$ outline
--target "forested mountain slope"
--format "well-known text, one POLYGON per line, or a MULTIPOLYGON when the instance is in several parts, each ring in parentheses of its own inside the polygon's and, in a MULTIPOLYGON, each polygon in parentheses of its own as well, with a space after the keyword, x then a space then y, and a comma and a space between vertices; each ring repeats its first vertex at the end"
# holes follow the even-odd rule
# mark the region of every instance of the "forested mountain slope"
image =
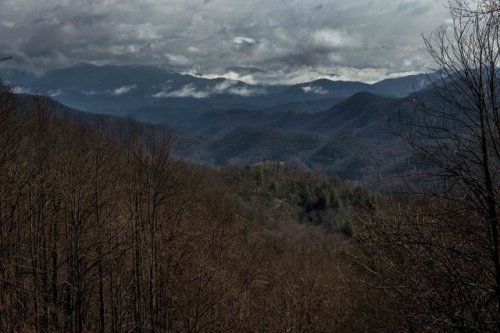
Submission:
POLYGON ((374 197, 364 191, 327 176, 273 163, 265 163, 242 168, 210 168, 193 165, 173 157, 168 144, 153 128, 140 127, 138 123, 120 124, 114 121, 86 121, 57 117, 57 105, 35 100, 31 107, 25 106, 22 113, 16 111, 16 97, 3 90, 0 94, 0 254, 0 331, 64 331, 68 332, 140 330, 165 331, 246 331, 251 330, 276 331, 292 329, 320 331, 360 331, 377 322, 377 316, 359 318, 363 304, 348 299, 356 293, 367 303, 376 292, 360 286, 352 287, 343 278, 343 274, 357 271, 341 254, 350 242, 353 215, 373 208, 374 197))
MULTIPOLYGON (((409 118, 415 106, 412 102, 413 96, 403 99, 380 96, 363 92, 343 100, 327 110, 315 113, 234 109, 228 110, 215 110, 183 116, 185 120, 181 123, 148 124, 146 125, 171 136, 173 153, 182 158, 198 163, 210 165, 246 165, 268 160, 296 163, 305 168, 323 171, 351 180, 374 184, 381 175, 389 175, 416 167, 411 163, 406 162, 411 158, 407 149, 395 134, 402 119, 409 118), (345 148, 342 155, 337 154, 330 148, 341 145, 345 148)), ((135 119, 81 112, 67 107, 48 97, 37 98, 32 95, 18 94, 16 98, 17 109, 21 110, 33 107, 35 102, 49 107, 55 116, 83 122, 93 121, 97 119, 105 120, 115 123, 139 123, 135 119)), ((423 91, 419 96, 430 99, 423 91)))

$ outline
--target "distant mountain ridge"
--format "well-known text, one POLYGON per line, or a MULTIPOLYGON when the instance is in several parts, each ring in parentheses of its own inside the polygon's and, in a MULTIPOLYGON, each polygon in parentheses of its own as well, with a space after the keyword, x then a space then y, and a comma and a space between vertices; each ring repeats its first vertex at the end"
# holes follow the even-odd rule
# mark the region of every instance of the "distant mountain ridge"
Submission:
MULTIPOLYGON (((337 81, 322 79, 289 86, 283 85, 251 85, 244 82, 220 78, 208 79, 187 74, 177 73, 163 68, 152 66, 119 66, 109 65, 99 66, 87 63, 81 63, 71 67, 49 71, 42 75, 36 75, 16 70, 0 70, 0 77, 19 92, 44 94, 71 107, 88 112, 105 113, 115 115, 127 115, 135 117, 138 109, 153 108, 159 113, 164 113, 194 110, 203 111, 214 109, 269 109, 287 111, 314 112, 326 110, 332 106, 331 101, 344 99, 363 91, 385 96, 402 97, 425 87, 425 74, 385 80, 372 84, 359 82, 337 81)), ((262 72, 259 68, 243 67, 229 67, 228 69, 243 75, 262 72)), ((149 118, 143 116, 142 121, 162 122, 161 117, 155 115, 149 118)))
MULTIPOLYGON (((331 81, 323 79, 291 86, 271 86, 253 85, 221 78, 206 79, 148 66, 100 66, 82 64, 70 68, 52 71, 40 76, 13 71, 1 72, 0 77, 8 81, 19 94, 37 90, 52 97, 45 97, 58 116, 69 117, 77 121, 89 121, 101 114, 110 115, 113 121, 128 118, 157 125, 175 136, 173 150, 178 156, 200 163, 214 165, 258 163, 263 160, 290 161, 311 169, 324 171, 353 181, 374 182, 380 177, 414 167, 412 155, 393 132, 392 125, 410 115, 414 107, 412 101, 416 96, 434 101, 425 89, 424 75, 382 81, 372 85, 359 82, 331 81)), ((20 98, 30 98, 26 95, 20 94, 20 98)))

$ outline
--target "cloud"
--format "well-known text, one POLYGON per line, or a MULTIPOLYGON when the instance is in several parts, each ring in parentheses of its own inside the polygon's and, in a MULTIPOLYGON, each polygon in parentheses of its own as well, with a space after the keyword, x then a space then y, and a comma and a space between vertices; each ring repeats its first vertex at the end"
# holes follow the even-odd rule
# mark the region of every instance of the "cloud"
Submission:
POLYGON ((247 74, 243 75, 238 73, 234 71, 217 71, 210 73, 202 73, 196 70, 192 70, 182 73, 189 75, 202 78, 209 79, 223 78, 230 81, 240 81, 252 85, 263 83, 257 80, 256 80, 254 74, 247 74))
POLYGON ((166 98, 170 97, 183 98, 189 97, 193 98, 200 99, 206 98, 210 96, 210 93, 206 91, 201 91, 196 89, 196 87, 192 84, 187 84, 180 89, 172 92, 160 92, 154 95, 153 96, 153 97, 160 98, 166 98))
POLYGON ((192 84, 184 85, 181 89, 173 91, 169 91, 169 87, 167 85, 166 91, 162 91, 153 95, 153 97, 160 98, 170 98, 174 97, 179 98, 193 98, 200 99, 207 98, 213 95, 232 95, 244 97, 249 97, 267 94, 265 90, 261 88, 245 86, 242 86, 240 82, 228 80, 225 80, 212 87, 207 87, 203 89, 198 89, 192 84))
POLYGON ((17 86, 15 87, 14 87, 10 90, 15 94, 30 94, 34 92, 32 90, 28 88, 25 88, 17 86))
POLYGON ((232 87, 234 88, 230 88, 227 92, 232 95, 240 96, 245 97, 250 97, 254 96, 265 95, 266 93, 267 92, 263 89, 259 88, 239 87, 232 87))
POLYGON ((176 66, 184 66, 191 65, 192 63, 192 61, 188 58, 182 55, 178 55, 166 53, 165 56, 168 60, 171 65, 176 66))
POLYGON ((123 86, 118 88, 113 91, 113 95, 118 96, 120 96, 128 93, 133 90, 137 88, 137 85, 129 85, 127 86, 123 86))
POLYGON ((146 23, 144 24, 137 24, 129 26, 123 30, 129 30, 127 29, 133 30, 136 38, 142 40, 151 40, 160 39, 161 37, 156 30, 158 28, 150 23, 146 23))
POLYGON ((313 94, 324 95, 328 94, 328 90, 325 89, 321 87, 313 86, 306 86, 301 89, 307 94, 311 93, 313 94))
POLYGON ((331 29, 321 29, 313 32, 312 38, 314 42, 317 46, 329 48, 333 49, 351 47, 358 47, 362 44, 353 37, 346 33, 347 32, 331 29))
POLYGON ((239 85, 239 82, 235 81, 228 80, 224 80, 223 82, 217 85, 212 89, 210 90, 210 94, 227 94, 245 97, 257 96, 266 94, 265 89, 239 85))
POLYGON ((247 50, 255 46, 256 44, 256 40, 252 38, 247 37, 237 36, 238 37, 234 37, 232 41, 236 46, 237 49, 240 50, 247 50))
POLYGON ((234 86, 237 82, 229 80, 225 80, 215 86, 212 90, 213 93, 223 93, 234 86))
POLYGON ((1 22, 0 20, 0 25, 2 25, 2 26, 7 28, 11 28, 15 27, 15 23, 11 22, 12 21, 3 20, 1 22))
POLYGON ((58 90, 52 90, 48 91, 48 95, 51 97, 55 97, 59 96, 63 94, 63 91, 60 89, 56 89, 58 90))
POLYGON ((397 6, 397 10, 402 13, 402 14, 411 16, 418 15, 423 15, 427 14, 430 9, 430 8, 425 2, 421 3, 423 2, 416 0, 402 0, 397 6))
MULTIPOLYGON (((318 72, 336 72, 338 68, 361 70, 373 68, 384 74, 409 71, 420 71, 429 66, 429 60, 421 39, 421 33, 427 34, 442 25, 449 16, 441 2, 433 0, 336 0, 327 1, 313 0, 214 0, 209 2, 200 0, 97 0, 79 1, 55 0, 0 0, 0 30, 2 34, 0 45, 1 54, 15 55, 14 61, 2 65, 37 71, 63 67, 84 61, 102 64, 137 64, 179 67, 187 70, 191 67, 204 75, 219 74, 237 76, 223 69, 234 66, 259 67, 270 73, 283 74, 282 82, 294 77, 315 75, 318 79, 318 72)), ((244 79, 261 82, 267 77, 274 82, 280 81, 272 75, 253 74, 244 79)))

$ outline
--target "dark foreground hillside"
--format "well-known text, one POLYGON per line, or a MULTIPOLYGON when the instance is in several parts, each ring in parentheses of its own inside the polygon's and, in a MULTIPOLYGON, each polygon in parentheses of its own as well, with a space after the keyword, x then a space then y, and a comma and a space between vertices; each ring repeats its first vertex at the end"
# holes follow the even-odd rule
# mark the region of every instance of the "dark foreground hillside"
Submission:
MULTIPOLYGON (((498 244, 498 138, 491 131, 485 146, 477 137, 496 123, 471 123, 467 147, 457 140, 454 150, 441 150, 439 155, 424 155, 439 148, 422 133, 423 141, 408 141, 435 174, 409 174, 417 179, 405 179, 424 193, 373 194, 323 174, 305 171, 293 164, 270 160, 244 166, 212 168, 191 164, 174 157, 160 127, 70 112, 46 99, 29 98, 22 101, 2 86, 0 90, 0 332, 339 332, 498 332, 500 305, 500 272, 498 244)), ((358 142, 356 164, 363 164, 362 158, 372 148, 351 134, 343 134, 313 155, 315 163, 335 164, 339 159, 346 171, 354 168, 345 156, 348 142, 358 142)), ((464 134, 464 126, 455 128, 457 137, 464 134)), ((265 140, 253 150, 267 149, 265 140)), ((443 140, 449 145, 455 137, 447 136, 443 140)), ((294 133, 298 143, 305 138, 294 133)))
POLYGON ((0 332, 142 332, 185 331, 189 332, 252 331, 363 331, 372 326, 377 317, 363 313, 363 303, 376 293, 345 278, 357 271, 343 253, 350 245, 351 221, 355 213, 369 208, 373 200, 369 194, 332 178, 270 163, 231 169, 212 169, 194 166, 172 158, 167 145, 159 136, 136 125, 118 129, 116 124, 100 122, 84 125, 53 117, 44 103, 36 103, 23 115, 12 113, 14 97, 4 90, 1 94, 0 125, 0 309, 0 332))

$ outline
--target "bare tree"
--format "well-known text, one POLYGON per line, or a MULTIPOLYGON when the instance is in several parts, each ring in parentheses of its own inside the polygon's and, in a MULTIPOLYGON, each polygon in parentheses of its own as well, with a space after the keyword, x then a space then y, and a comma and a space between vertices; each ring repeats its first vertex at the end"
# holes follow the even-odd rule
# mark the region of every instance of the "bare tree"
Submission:
POLYGON ((418 94, 418 102, 410 121, 403 124, 403 137, 426 166, 415 180, 418 184, 417 194, 396 204, 381 203, 378 212, 361 223, 359 231, 364 255, 363 265, 372 273, 377 285, 387 290, 391 305, 401 313, 401 317, 407 326, 419 330, 426 328, 483 332, 500 330, 500 250, 499 246, 500 134, 500 85, 498 69, 500 57, 500 13, 498 1, 458 1, 448 3, 453 23, 423 40, 437 67, 440 78, 431 82, 430 89, 418 94))

